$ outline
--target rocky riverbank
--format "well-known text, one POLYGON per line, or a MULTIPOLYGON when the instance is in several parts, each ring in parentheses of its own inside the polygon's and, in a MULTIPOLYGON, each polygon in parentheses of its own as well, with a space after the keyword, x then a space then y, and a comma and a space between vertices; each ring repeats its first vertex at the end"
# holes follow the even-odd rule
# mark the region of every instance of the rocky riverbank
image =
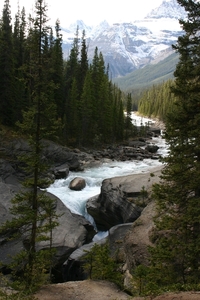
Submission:
MULTIPOLYGON (((98 197, 96 203, 89 201, 88 206, 90 213, 94 212, 94 217, 100 229, 110 230, 110 235, 113 239, 113 244, 119 236, 123 237, 127 229, 131 228, 134 221, 141 216, 148 202, 141 204, 137 201, 143 185, 147 190, 156 178, 156 175, 152 181, 150 174, 145 174, 145 179, 137 175, 130 177, 108 180, 103 183, 101 193, 98 197), (105 197, 108 193, 111 200, 107 201, 105 197), (106 202, 106 210, 101 204, 106 202), (101 220, 107 220, 103 225, 101 220), (112 185, 111 192, 108 188, 112 185), (130 225, 122 227, 127 223, 130 225), (110 216, 116 216, 112 219, 110 216), (106 215, 109 210, 110 214, 106 215), (126 202, 126 206, 122 205, 126 202)), ((119 161, 148 158, 157 159, 160 157, 156 154, 158 147, 152 143, 150 137, 130 141, 124 145, 107 146, 100 150, 76 149, 71 149, 48 141, 44 141, 44 160, 50 163, 51 167, 45 175, 49 179, 49 183, 53 182, 55 179, 66 178, 70 170, 79 171, 90 166, 99 165, 106 160, 112 160, 119 161)), ((96 232, 92 224, 83 217, 72 213, 56 196, 49 195, 55 202, 55 206, 56 214, 61 215, 59 222, 59 226, 53 230, 53 247, 57 248, 54 273, 57 281, 72 279, 75 276, 67 275, 69 269, 65 267, 63 272, 63 264, 67 262, 72 254, 83 246, 91 244, 94 236, 96 232)), ((13 217, 10 212, 11 200, 22 189, 21 182, 26 175, 18 158, 21 155, 29 151, 29 147, 25 140, 13 138, 6 140, 0 137, 0 189, 1 193, 0 200, 0 225, 13 217)), ((10 262, 10 255, 15 255, 25 247, 24 241, 25 237, 22 236, 20 240, 11 241, 7 240, 7 235, 1 235, 0 238, 1 245, 0 250, 0 259, 2 263, 2 270, 8 271, 7 267, 10 262)), ((40 249, 46 248, 46 243, 39 243, 37 247, 40 249)), ((156 129, 151 132, 150 136, 159 134, 160 130, 156 129)))

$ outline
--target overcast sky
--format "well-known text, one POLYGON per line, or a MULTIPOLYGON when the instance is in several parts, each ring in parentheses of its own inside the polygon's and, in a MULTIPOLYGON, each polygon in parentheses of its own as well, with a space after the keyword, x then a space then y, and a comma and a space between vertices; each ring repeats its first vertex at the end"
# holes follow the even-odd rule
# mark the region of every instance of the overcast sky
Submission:
MULTIPOLYGON (((51 20, 51 26, 55 24, 56 19, 59 19, 62 27, 68 26, 69 24, 73 23, 77 20, 83 20, 86 25, 98 25, 101 21, 106 20, 110 23, 122 21, 130 22, 142 18, 149 12, 154 8, 158 7, 164 0, 103 0, 99 1, 91 0, 44 0, 48 6, 48 15, 51 20)), ((31 12, 35 5, 35 0, 10 0, 11 11, 13 18, 17 10, 18 2, 20 7, 20 8, 25 7, 27 17, 31 12)), ((0 0, 1 6, 1 12, 4 5, 4 0, 0 0)))

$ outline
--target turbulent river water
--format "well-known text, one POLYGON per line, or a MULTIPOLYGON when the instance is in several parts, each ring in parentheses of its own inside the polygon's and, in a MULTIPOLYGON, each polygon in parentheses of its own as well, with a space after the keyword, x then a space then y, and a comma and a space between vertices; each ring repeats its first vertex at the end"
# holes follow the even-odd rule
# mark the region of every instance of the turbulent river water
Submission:
MULTIPOLYGON (((48 189, 49 192, 55 195, 74 213, 82 215, 87 219, 92 222, 92 218, 88 215, 86 210, 85 205, 88 199, 93 196, 98 195, 100 192, 101 184, 104 179, 118 176, 122 176, 132 174, 136 174, 150 171, 153 167, 161 165, 161 162, 157 160, 145 159, 141 161, 136 160, 124 162, 113 161, 108 163, 104 163, 100 166, 86 169, 80 172, 70 172, 68 177, 65 179, 56 180, 48 189), (69 183, 77 176, 84 178, 86 182, 86 187, 81 191, 74 191, 69 189, 69 183)), ((157 154, 166 155, 167 151, 165 141, 160 135, 160 137, 152 138, 152 143, 153 143, 159 146, 159 151, 158 149, 157 154)), ((133 123, 139 125, 142 123, 144 124, 152 120, 146 118, 142 118, 136 115, 132 116, 133 123)))

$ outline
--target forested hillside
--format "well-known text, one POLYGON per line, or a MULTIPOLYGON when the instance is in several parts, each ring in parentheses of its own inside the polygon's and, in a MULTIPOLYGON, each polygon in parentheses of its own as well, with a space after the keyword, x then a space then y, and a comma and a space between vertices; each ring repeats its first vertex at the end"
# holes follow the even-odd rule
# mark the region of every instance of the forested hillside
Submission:
MULTIPOLYGON (((124 137, 125 122, 123 108, 126 101, 126 97, 109 79, 108 73, 109 71, 105 65, 102 53, 95 49, 94 55, 91 65, 88 61, 85 34, 83 30, 81 38, 78 27, 73 43, 68 61, 64 61, 62 51, 62 36, 60 32, 60 23, 57 21, 54 28, 47 26, 43 32, 40 45, 37 44, 38 29, 36 25, 33 17, 27 18, 24 8, 16 13, 13 27, 11 21, 11 9, 9 5, 9 1, 5 0, 0 26, 0 96, 1 100, 0 107, 0 121, 1 125, 12 127, 16 127, 16 122, 22 122, 23 118, 23 113, 31 109, 35 92, 34 68, 41 66, 41 80, 40 84, 41 88, 41 92, 52 104, 51 108, 55 111, 55 121, 59 121, 60 125, 57 135, 64 143, 81 145, 85 145, 119 141, 124 137), (39 64, 37 67, 34 49, 39 46, 41 50, 39 64)), ((49 19, 47 14, 39 16, 45 20, 49 19)))
POLYGON ((127 75, 123 77, 115 78, 114 81, 123 91, 129 92, 133 93, 135 89, 136 90, 140 91, 148 88, 152 86, 152 85, 156 85, 173 78, 174 76, 173 74, 175 70, 176 65, 178 61, 178 55, 177 53, 173 53, 163 60, 156 64, 150 64, 146 66, 145 67, 134 71, 127 75))
POLYGON ((150 88, 148 90, 144 91, 139 101, 138 106, 138 112, 143 115, 154 118, 158 118, 163 121, 166 121, 167 115, 172 111, 174 106, 175 98, 174 94, 172 92, 172 88, 175 82, 171 79, 161 84, 155 85, 154 85, 150 88))

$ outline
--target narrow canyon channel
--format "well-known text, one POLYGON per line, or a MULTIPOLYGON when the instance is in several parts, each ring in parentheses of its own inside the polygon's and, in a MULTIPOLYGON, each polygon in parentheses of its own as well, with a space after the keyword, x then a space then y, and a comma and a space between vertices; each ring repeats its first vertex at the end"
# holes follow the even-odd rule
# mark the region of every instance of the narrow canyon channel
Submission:
MULTIPOLYGON (((69 176, 65 179, 60 179, 55 181, 47 190, 51 193, 55 195, 74 213, 82 215, 92 223, 94 224, 92 217, 87 213, 86 208, 86 203, 89 198, 99 194, 100 192, 101 184, 104 179, 119 176, 124 176, 132 174, 136 174, 148 172, 155 167, 161 165, 160 160, 148 159, 143 160, 136 160, 120 162, 118 161, 111 161, 104 163, 100 166, 86 169, 84 171, 76 172, 69 172, 69 176), (76 177, 81 177, 85 179, 86 183, 86 187, 80 191, 76 191, 69 189, 69 183, 76 177)), ((157 154, 162 156, 167 154, 167 148, 164 140, 161 135, 158 137, 153 137, 150 143, 157 145, 159 148, 157 154)), ((148 122, 152 122, 152 120, 132 114, 133 124, 140 126, 142 122, 143 126, 148 122)))

